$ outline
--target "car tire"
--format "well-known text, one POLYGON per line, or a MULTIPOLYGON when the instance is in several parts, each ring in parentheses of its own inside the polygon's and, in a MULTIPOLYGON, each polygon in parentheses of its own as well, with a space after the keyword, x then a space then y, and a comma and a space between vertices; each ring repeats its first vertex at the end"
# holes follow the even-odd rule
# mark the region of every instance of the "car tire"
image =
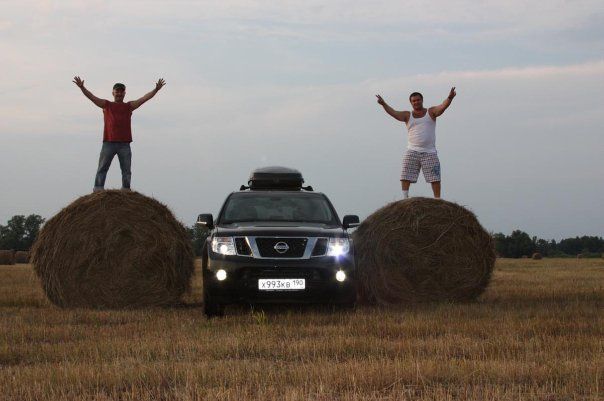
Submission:
POLYGON ((337 305, 338 309, 342 310, 343 311, 354 311, 356 308, 356 302, 354 301, 350 301, 352 302, 345 302, 338 304, 337 305))
POLYGON ((207 318, 220 317, 224 316, 225 309, 224 305, 213 301, 210 296, 204 294, 204 303, 203 307, 204 309, 204 313, 207 318))

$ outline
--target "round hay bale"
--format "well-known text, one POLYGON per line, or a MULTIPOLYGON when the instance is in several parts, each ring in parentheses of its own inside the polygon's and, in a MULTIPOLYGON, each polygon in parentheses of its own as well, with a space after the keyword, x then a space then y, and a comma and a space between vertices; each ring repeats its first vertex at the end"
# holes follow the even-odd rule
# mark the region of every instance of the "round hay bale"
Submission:
POLYGON ((489 282, 496 258, 493 237, 484 230, 472 212, 454 203, 436 199, 415 197, 391 203, 376 211, 363 222, 354 234, 354 241, 357 260, 357 274, 359 286, 359 298, 361 302, 388 304, 441 301, 463 301, 475 299, 484 291, 489 282))
POLYGON ((535 260, 540 260, 542 259, 542 255, 540 253, 536 252, 534 254, 533 252, 532 259, 535 260))
POLYGON ((135 192, 108 190, 84 196, 76 200, 46 222, 31 250, 31 261, 47 296, 52 302, 61 307, 128 308, 177 303, 188 288, 194 268, 194 255, 190 239, 185 228, 174 217, 168 208, 156 200, 135 192))
POLYGON ((14 265, 15 263, 15 251, 13 250, 0 250, 0 265, 14 265))
POLYGON ((29 251, 17 251, 15 254, 15 262, 21 264, 25 264, 29 263, 30 254, 29 251))
POLYGON ((577 254, 577 259, 581 259, 585 257, 584 256, 582 253, 578 253, 580 254, 577 254))

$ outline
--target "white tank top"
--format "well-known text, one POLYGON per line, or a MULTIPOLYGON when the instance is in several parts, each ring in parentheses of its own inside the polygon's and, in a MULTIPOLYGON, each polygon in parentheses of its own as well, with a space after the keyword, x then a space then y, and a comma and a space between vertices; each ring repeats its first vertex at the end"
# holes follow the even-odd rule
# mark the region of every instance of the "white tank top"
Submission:
POLYGON ((435 130, 436 122, 429 114, 427 110, 425 116, 421 118, 413 118, 413 112, 410 112, 409 120, 406 124, 408 129, 408 149, 420 152, 437 153, 435 145, 435 130))

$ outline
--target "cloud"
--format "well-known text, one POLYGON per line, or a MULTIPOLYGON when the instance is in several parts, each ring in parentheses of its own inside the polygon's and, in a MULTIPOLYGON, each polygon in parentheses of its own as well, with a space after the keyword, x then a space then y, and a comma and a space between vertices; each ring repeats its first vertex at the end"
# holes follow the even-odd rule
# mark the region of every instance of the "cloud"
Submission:
POLYGON ((85 19, 90 26, 108 30, 119 29, 126 25, 150 26, 173 31, 184 29, 192 33, 199 31, 221 35, 235 35, 280 36, 322 41, 329 40, 355 41, 360 40, 392 40, 394 35, 400 40, 433 36, 471 39, 479 41, 508 38, 512 35, 523 35, 553 31, 579 29, 595 15, 604 13, 604 4, 597 0, 581 0, 570 3, 564 0, 544 0, 528 2, 521 0, 483 2, 479 4, 470 0, 437 0, 427 3, 411 1, 384 0, 368 2, 344 0, 311 0, 303 2, 287 0, 277 2, 265 1, 231 0, 227 1, 173 1, 168 3, 161 1, 88 1, 84 3, 77 1, 63 1, 59 3, 43 1, 9 2, 5 8, 20 21, 14 28, 47 32, 60 26, 76 27, 85 19))
POLYGON ((486 80, 491 81, 495 80, 526 79, 540 79, 561 78, 566 76, 585 77, 604 76, 604 60, 596 60, 582 63, 567 65, 549 65, 533 66, 511 67, 487 70, 476 70, 444 71, 436 73, 426 74, 417 74, 391 79, 378 79, 368 80, 366 84, 376 87, 393 85, 402 82, 407 82, 411 81, 416 82, 449 83, 461 80, 486 80))

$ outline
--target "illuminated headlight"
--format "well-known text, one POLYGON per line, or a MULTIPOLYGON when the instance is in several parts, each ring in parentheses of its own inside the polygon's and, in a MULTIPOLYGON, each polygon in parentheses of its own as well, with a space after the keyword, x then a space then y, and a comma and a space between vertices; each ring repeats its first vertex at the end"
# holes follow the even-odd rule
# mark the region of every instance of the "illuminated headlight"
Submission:
POLYGON ((327 256, 338 256, 346 254, 349 252, 350 248, 349 240, 346 238, 329 238, 327 250, 327 256))
POLYGON ((335 275, 337 281, 342 282, 346 280, 346 275, 344 271, 340 270, 336 273, 336 277, 335 275))
POLYGON ((212 240, 212 251, 219 254, 226 255, 236 255, 236 250, 234 240, 232 237, 214 237, 212 240))
POLYGON ((221 269, 216 272, 216 276, 217 280, 222 281, 226 279, 227 275, 226 271, 222 269, 221 269))

